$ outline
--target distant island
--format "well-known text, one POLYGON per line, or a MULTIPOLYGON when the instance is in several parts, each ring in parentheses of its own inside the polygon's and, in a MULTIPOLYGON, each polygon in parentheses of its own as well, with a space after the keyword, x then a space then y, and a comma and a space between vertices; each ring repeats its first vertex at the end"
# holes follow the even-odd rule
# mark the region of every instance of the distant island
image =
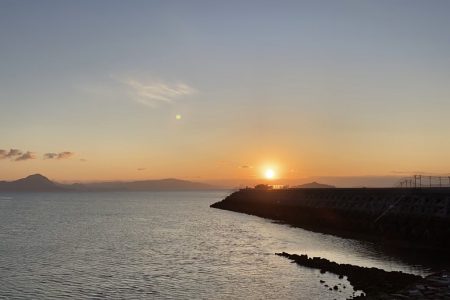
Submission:
POLYGON ((303 185, 294 186, 293 188, 336 188, 335 186, 324 184, 316 182, 310 182, 312 183, 301 184, 303 185))
POLYGON ((59 192, 82 191, 162 191, 177 190, 181 191, 192 190, 209 190, 220 189, 220 187, 202 183, 170 178, 168 179, 133 181, 125 182, 117 181, 108 182, 86 183, 64 184, 51 181, 46 177, 40 174, 35 174, 24 178, 13 181, 0 181, 0 192, 59 192))

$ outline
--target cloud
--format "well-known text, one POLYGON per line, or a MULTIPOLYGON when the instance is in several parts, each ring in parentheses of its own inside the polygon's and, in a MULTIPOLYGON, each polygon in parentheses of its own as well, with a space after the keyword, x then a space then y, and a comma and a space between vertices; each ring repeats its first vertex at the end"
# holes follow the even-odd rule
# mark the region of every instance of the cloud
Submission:
POLYGON ((197 91, 190 86, 184 83, 168 84, 169 83, 157 82, 143 83, 133 79, 131 79, 124 82, 131 90, 135 99, 140 103, 148 106, 153 107, 160 103, 173 103, 173 101, 183 97, 188 96, 193 94, 197 91))
POLYGON ((0 150, 0 159, 4 159, 8 158, 13 159, 13 158, 21 155, 24 153, 20 150, 18 149, 10 149, 9 151, 1 149, 0 150))
POLYGON ((44 159, 55 159, 59 160, 63 159, 67 159, 74 155, 74 153, 72 152, 64 151, 66 152, 54 153, 45 153, 44 155, 44 159))
POLYGON ((0 149, 0 159, 9 159, 15 161, 21 161, 30 159, 34 159, 35 157, 34 153, 28 151, 25 153, 18 149, 10 149, 9 151, 7 150, 0 149))
POLYGON ((146 170, 146 168, 137 168, 138 171, 142 171, 146 170))
POLYGON ((59 155, 56 153, 45 153, 44 155, 44 159, 53 159, 57 157, 59 155))
POLYGON ((6 157, 10 158, 14 158, 13 157, 22 155, 24 153, 21 150, 17 149, 10 149, 10 150, 6 156, 6 157))
POLYGON ((78 161, 83 162, 87 162, 87 160, 83 158, 82 158, 78 161))
POLYGON ((238 168, 240 168, 245 169, 249 169, 254 167, 247 165, 243 165, 238 168))
POLYGON ((22 161, 34 159, 36 158, 35 154, 33 152, 27 151, 27 152, 21 155, 16 158, 15 157, 15 161, 22 161))
MULTIPOLYGON (((12 161, 23 161, 27 160, 36 159, 36 155, 34 152, 28 151, 24 152, 18 149, 14 149, 6 150, 0 149, 0 159, 9 159, 12 161)), ((44 155, 44 159, 67 159, 74 155, 74 153, 73 152, 65 151, 66 152, 54 153, 45 153, 44 155)))

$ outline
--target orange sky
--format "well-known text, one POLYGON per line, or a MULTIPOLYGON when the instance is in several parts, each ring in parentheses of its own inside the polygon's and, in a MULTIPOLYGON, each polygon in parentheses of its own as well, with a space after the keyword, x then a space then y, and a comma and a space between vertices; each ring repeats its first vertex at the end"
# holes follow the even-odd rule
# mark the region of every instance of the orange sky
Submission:
POLYGON ((261 180, 265 168, 274 168, 278 179, 293 182, 321 176, 386 176, 417 173, 444 174, 450 171, 450 84, 450 39, 442 39, 450 25, 447 3, 413 2, 406 7, 398 2, 331 1, 326 4, 318 2, 260 3, 256 6, 246 2, 196 5, 146 2, 111 6, 109 10, 88 1, 74 4, 57 3, 11 2, 0 4, 2 15, 0 70, 0 179, 16 179, 34 173, 41 173, 53 179, 62 181, 127 180, 175 177, 198 181, 231 180, 236 183, 261 180))

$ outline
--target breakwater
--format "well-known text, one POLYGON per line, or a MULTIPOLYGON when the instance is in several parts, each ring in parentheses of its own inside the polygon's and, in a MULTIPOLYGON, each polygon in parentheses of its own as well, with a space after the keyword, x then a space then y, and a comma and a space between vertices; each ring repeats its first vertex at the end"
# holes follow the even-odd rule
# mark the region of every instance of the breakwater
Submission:
POLYGON ((347 237, 393 241, 402 241, 419 246, 438 248, 450 248, 450 188, 435 188, 423 189, 401 188, 336 188, 334 189, 289 189, 271 190, 243 189, 233 193, 220 202, 214 203, 211 207, 223 209, 255 215, 280 221, 295 226, 311 230, 347 237))

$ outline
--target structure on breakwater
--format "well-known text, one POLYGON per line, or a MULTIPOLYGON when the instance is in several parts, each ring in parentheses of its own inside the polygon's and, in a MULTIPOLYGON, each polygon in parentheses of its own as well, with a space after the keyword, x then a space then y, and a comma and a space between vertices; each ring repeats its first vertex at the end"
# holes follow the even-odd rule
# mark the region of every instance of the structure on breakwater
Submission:
POLYGON ((240 212, 277 220, 306 229, 349 237, 403 241, 413 243, 417 245, 444 248, 450 248, 450 188, 429 188, 425 189, 403 188, 335 188, 333 189, 289 189, 273 190, 243 189, 233 193, 223 200, 212 205, 211 207, 240 212))
POLYGON ((409 177, 404 178, 399 182, 398 186, 408 188, 406 187, 415 188, 441 188, 445 187, 449 188, 450 186, 450 176, 434 176, 418 175, 414 175, 409 177))

